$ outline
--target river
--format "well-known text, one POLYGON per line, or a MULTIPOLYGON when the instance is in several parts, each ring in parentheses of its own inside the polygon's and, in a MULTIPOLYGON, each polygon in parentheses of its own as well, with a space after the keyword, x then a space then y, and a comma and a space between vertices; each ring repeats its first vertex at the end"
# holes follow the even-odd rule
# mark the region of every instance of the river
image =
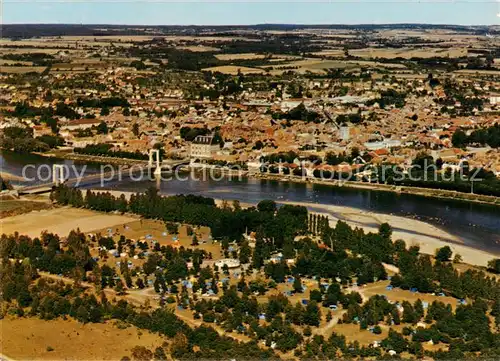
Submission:
MULTIPOLYGON (((223 178, 219 180, 207 179, 195 179, 186 176, 187 180, 176 179, 160 182, 159 187, 161 194, 195 194, 230 200, 239 200, 243 202, 254 203, 264 199, 272 199, 278 202, 282 201, 303 202, 329 205, 346 206, 373 212, 397 215, 421 220, 430 223, 462 240, 466 245, 500 254, 500 206, 490 205, 454 200, 423 197, 418 195, 404 194, 372 190, 278 181, 247 178, 239 179, 223 178)), ((31 155, 27 156, 4 152, 0 156, 1 170, 21 176, 23 167, 28 163, 36 166, 27 173, 32 177, 41 165, 55 163, 64 164, 80 173, 84 165, 67 160, 50 159, 31 155)), ((130 179, 109 182, 103 187, 107 189, 139 192, 158 185, 155 181, 149 180, 134 181, 130 179)), ((100 169, 98 165, 87 164, 85 174, 97 173, 100 169)), ((92 184, 83 186, 95 188, 100 185, 92 184)), ((340 214, 333 214, 337 217, 342 218, 340 214)))

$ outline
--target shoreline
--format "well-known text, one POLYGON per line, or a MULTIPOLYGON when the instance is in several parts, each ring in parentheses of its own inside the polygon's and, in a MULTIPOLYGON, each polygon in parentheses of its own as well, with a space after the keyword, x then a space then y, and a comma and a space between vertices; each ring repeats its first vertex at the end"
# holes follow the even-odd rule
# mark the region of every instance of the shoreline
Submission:
POLYGON ((256 179, 273 180, 283 182, 304 183, 323 185, 333 187, 343 187, 376 191, 389 192, 399 194, 409 194, 422 196, 437 199, 444 199, 493 205, 500 206, 500 197, 446 190, 442 189, 405 186, 401 186, 373 183, 354 181, 323 180, 309 177, 305 178, 298 176, 261 173, 248 176, 256 179))
MULTIPOLYGON (((427 254, 434 255, 436 249, 448 245, 452 250, 454 255, 458 253, 462 256, 462 262, 476 266, 486 267, 488 262, 492 259, 500 257, 500 254, 467 245, 458 237, 450 234, 429 223, 422 221, 406 217, 366 211, 351 207, 303 202, 283 201, 277 201, 276 204, 285 204, 305 206, 309 212, 328 216, 331 227, 333 226, 340 220, 344 221, 352 227, 363 228, 365 232, 377 232, 380 224, 385 223, 389 223, 393 229, 393 241, 400 239, 404 240, 407 246, 416 245, 420 245, 420 252, 427 254)), ((91 191, 100 193, 107 192, 115 196, 119 196, 123 193, 127 200, 136 192, 112 190, 90 189, 91 191)), ((239 202, 242 207, 255 206, 257 203, 245 202, 239 202)), ((227 200, 220 198, 214 198, 218 207, 224 200, 231 204, 231 200, 227 200)))
POLYGON ((4 170, 0 170, 0 178, 9 181, 21 182, 25 179, 22 177, 6 171, 4 170))
POLYGON ((392 240, 395 241, 401 238, 407 246, 419 245, 421 253, 429 254, 433 256, 436 249, 446 246, 449 246, 453 252, 453 257, 457 254, 462 255, 462 262, 473 265, 486 267, 488 262, 494 258, 498 258, 500 254, 495 253, 487 250, 466 245, 460 237, 452 235, 443 230, 438 227, 426 222, 406 217, 366 211, 350 207, 309 203, 305 202, 281 202, 285 204, 303 205, 313 212, 328 216, 329 220, 330 226, 334 226, 339 220, 344 221, 352 227, 362 228, 366 232, 378 232, 378 226, 383 223, 387 223, 392 227, 393 231, 392 240))

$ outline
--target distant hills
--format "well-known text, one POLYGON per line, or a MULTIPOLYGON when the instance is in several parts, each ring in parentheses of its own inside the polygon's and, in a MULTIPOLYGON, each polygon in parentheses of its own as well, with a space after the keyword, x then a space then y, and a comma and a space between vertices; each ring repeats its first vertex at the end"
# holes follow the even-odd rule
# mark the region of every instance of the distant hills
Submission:
POLYGON ((488 34, 500 34, 500 26, 477 25, 477 26, 421 24, 365 24, 349 25, 341 24, 319 25, 275 24, 267 24, 223 26, 200 26, 196 25, 176 26, 160 25, 156 26, 150 25, 117 25, 95 24, 5 24, 1 25, 2 38, 27 38, 49 36, 94 36, 117 35, 174 35, 178 34, 187 35, 199 35, 231 32, 280 30, 285 31, 307 29, 355 30, 366 31, 397 29, 432 30, 443 29, 481 35, 488 34))

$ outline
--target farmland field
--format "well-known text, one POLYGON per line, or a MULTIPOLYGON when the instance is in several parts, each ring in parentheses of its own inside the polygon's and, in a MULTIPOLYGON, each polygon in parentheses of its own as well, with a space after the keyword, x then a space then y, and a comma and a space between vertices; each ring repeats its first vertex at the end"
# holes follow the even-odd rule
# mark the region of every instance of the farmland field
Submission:
POLYGON ((203 69, 203 71, 220 72, 226 74, 236 75, 240 70, 243 74, 261 74, 265 72, 264 70, 256 68, 254 68, 239 66, 225 65, 227 66, 219 66, 208 68, 203 69))

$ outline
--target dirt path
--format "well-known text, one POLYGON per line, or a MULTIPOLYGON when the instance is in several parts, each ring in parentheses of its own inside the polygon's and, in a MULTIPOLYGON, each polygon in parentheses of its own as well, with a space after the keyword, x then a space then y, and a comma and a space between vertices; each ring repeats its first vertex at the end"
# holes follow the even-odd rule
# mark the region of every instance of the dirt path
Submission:
POLYGON ((331 332, 330 332, 340 319, 347 311, 345 310, 341 310, 337 315, 333 316, 331 320, 323 327, 319 327, 314 330, 313 334, 316 335, 321 335, 327 338, 331 335, 331 332))

